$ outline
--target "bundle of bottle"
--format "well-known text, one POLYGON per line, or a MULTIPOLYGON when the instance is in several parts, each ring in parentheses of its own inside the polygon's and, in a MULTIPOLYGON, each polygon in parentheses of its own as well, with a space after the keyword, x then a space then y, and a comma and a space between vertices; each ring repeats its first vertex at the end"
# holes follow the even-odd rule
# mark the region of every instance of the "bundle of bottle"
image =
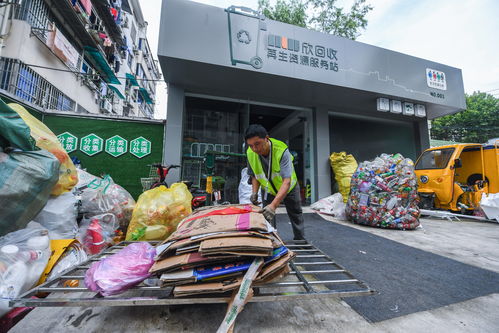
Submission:
POLYGON ((354 174, 352 175, 350 193, 346 209, 347 218, 354 223, 377 227, 406 230, 413 229, 419 226, 419 218, 420 212, 418 206, 419 201, 416 176, 414 172, 414 164, 412 160, 404 157, 400 154, 382 154, 371 161, 365 161, 360 164, 354 174))

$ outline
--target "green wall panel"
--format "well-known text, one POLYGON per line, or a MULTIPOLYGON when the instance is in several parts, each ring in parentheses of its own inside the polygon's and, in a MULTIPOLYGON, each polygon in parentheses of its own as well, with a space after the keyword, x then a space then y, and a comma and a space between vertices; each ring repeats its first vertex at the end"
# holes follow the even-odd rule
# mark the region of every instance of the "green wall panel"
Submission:
POLYGON ((114 181, 129 191, 135 199, 142 193, 142 186, 140 182, 140 177, 149 177, 149 169, 148 164, 157 163, 162 161, 164 124, 131 121, 123 120, 70 117, 57 115, 46 115, 44 117, 44 123, 57 135, 68 131, 79 139, 77 150, 69 154, 72 157, 76 157, 82 162, 82 167, 92 174, 99 176, 105 174, 110 174, 114 181), (114 157, 107 153, 103 150, 95 155, 89 156, 79 150, 80 139, 92 132, 104 140, 105 146, 105 140, 115 135, 119 135, 128 141, 128 150, 130 149, 130 141, 141 136, 145 138, 151 142, 151 154, 138 159, 128 151, 119 157, 114 157))

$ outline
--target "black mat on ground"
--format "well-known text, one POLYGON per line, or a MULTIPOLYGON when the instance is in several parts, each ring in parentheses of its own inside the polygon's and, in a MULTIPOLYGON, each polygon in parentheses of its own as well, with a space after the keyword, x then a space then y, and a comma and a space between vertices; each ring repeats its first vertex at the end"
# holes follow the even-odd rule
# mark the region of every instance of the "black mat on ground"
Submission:
MULTIPOLYGON (((401 316, 416 312, 428 310, 486 295, 499 292, 499 274, 459 262, 445 257, 421 250, 360 230, 325 220, 315 214, 305 214, 306 239, 323 251, 359 279, 365 282, 379 293, 373 296, 352 297, 344 299, 351 307, 369 321, 376 322, 401 316)), ((278 230, 283 239, 292 239, 292 232, 287 215, 281 214, 276 216, 278 230)), ((407 237, 411 237, 411 233, 416 231, 397 231, 407 233, 407 237)))

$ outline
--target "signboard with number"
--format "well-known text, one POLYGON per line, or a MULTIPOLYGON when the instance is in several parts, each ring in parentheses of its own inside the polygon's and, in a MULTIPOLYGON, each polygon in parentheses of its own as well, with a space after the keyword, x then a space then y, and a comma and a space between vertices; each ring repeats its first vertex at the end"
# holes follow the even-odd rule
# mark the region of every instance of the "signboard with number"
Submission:
POLYGON ((58 135, 57 137, 62 146, 66 151, 68 153, 70 153, 78 149, 78 138, 70 133, 69 132, 65 132, 63 133, 58 135))
POLYGON ((150 154, 151 152, 151 142, 148 140, 142 137, 138 137, 130 142, 130 153, 137 157, 137 158, 141 158, 150 154))
POLYGON ((122 155, 127 152, 128 145, 128 141, 118 135, 116 135, 112 137, 107 139, 105 143, 105 151, 109 154, 114 157, 118 157, 122 155))
POLYGON ((92 133, 88 135, 81 138, 80 145, 80 149, 81 151, 89 156, 92 156, 102 151, 103 149, 103 139, 96 135, 92 133))

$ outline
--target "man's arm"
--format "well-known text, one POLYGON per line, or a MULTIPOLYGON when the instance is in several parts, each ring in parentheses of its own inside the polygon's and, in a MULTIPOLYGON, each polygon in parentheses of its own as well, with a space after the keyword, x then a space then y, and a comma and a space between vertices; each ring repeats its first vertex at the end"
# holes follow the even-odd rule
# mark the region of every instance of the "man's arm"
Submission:
POLYGON ((260 185, 257 179, 255 178, 257 177, 251 176, 252 186, 252 193, 258 193, 258 192, 260 185))
POLYGON ((274 210, 275 211, 279 205, 284 199, 285 198, 290 187, 291 182, 291 178, 284 178, 281 186, 278 192, 273 201, 269 204, 274 210))

